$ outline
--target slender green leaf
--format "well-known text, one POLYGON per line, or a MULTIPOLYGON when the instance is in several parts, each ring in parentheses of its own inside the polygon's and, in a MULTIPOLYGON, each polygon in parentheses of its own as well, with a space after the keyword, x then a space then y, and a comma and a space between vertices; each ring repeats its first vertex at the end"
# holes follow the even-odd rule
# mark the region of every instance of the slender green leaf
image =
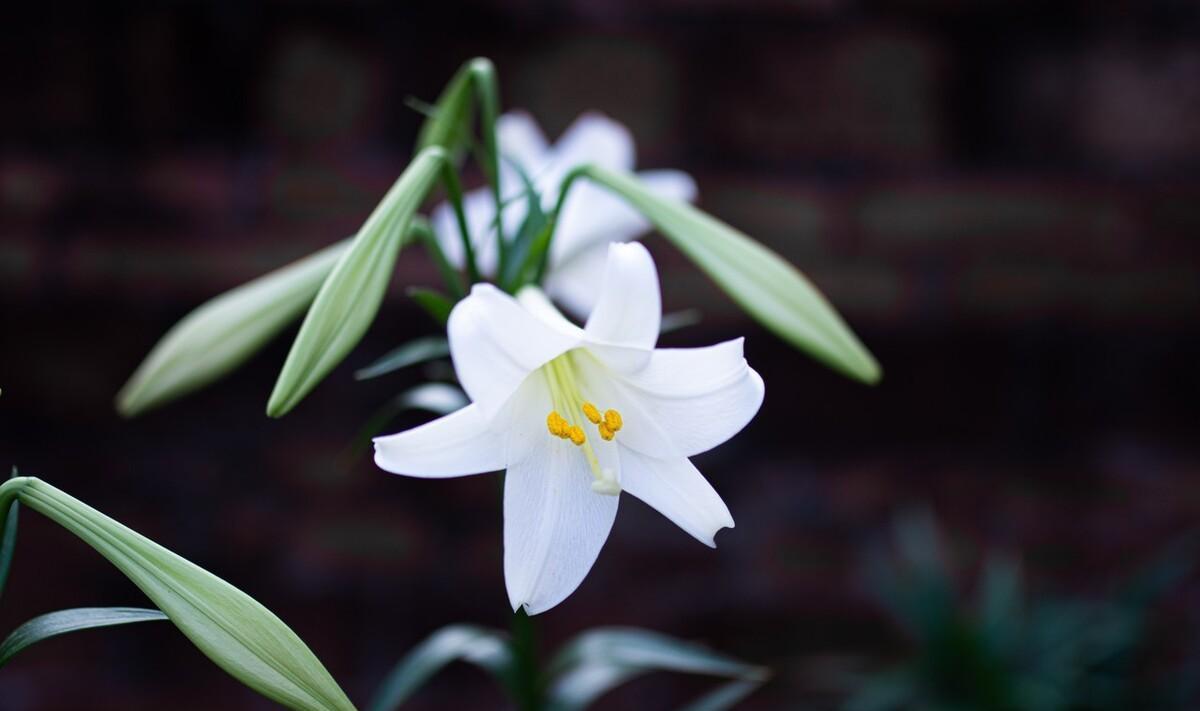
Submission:
POLYGON ((321 285, 351 242, 345 240, 213 298, 189 313, 161 338, 119 393, 116 400, 117 409, 124 416, 133 417, 211 383, 238 367, 298 317, 312 301, 321 285))
POLYGON ((866 383, 875 383, 881 378, 881 371, 876 361, 821 293, 800 272, 774 252, 735 229, 687 203, 657 196, 634 176, 588 164, 571 174, 584 176, 622 197, 652 222, 658 230, 689 257, 751 315, 782 338, 841 373, 866 383))
MULTIPOLYGON (((18 522, 18 502, 14 499, 9 505, 9 509, 5 515, 4 524, 0 529, 0 595, 3 594, 11 566, 16 541, 18 522)), ((15 478, 18 474, 18 469, 14 466, 11 471, 10 478, 15 478)))
POLYGON ((411 232, 424 247, 436 266, 447 290, 457 298, 462 298, 465 293, 461 278, 455 269, 449 262, 434 232, 426 220, 419 216, 414 219, 411 232))
POLYGON ((279 417, 290 411, 337 365, 361 338, 375 317, 385 294, 401 244, 415 212, 445 165, 445 152, 435 147, 423 150, 410 164, 371 215, 323 283, 306 316, 276 383, 267 407, 268 416, 279 417))
POLYGON ((390 351, 370 365, 355 372, 355 380, 365 380, 378 377, 412 365, 447 356, 450 354, 448 342, 444 336, 432 336, 412 340, 390 351))
POLYGON ((157 610, 141 608, 109 607, 105 608, 77 608, 60 610, 36 617, 19 626, 0 645, 0 667, 4 666, 17 654, 33 644, 52 637, 76 631, 148 621, 167 620, 167 616, 157 610))
POLYGON ((552 662, 549 668, 551 679, 547 692, 547 708, 553 711, 575 711, 585 708, 602 695, 631 679, 653 671, 666 671, 724 677, 761 685, 767 677, 766 670, 740 661, 698 645, 644 630, 628 628, 599 628, 583 633, 565 647, 552 662))
POLYGON ((273 613, 232 585, 39 479, 21 476, 0 485, 0 517, 15 498, 24 505, 43 514, 92 547, 130 579, 207 657, 235 678, 266 697, 292 709, 313 710, 345 710, 354 708, 332 677, 303 641, 273 613))
POLYGON ((507 684, 511 675, 514 661, 507 636, 500 632, 464 625, 454 625, 437 631, 405 656, 386 677, 377 691, 367 711, 390 711, 398 707, 432 676, 450 663, 462 661, 476 665, 507 684))
MULTIPOLYGON (((500 285, 507 291, 514 293, 534 278, 547 258, 549 245, 553 232, 549 217, 542 208, 542 196, 538 193, 534 184, 523 168, 514 162, 510 162, 513 168, 520 178, 523 184, 522 196, 526 203, 526 214, 524 219, 507 250, 508 258, 506 265, 500 270, 500 285)), ((499 210, 496 220, 501 221, 499 210)))
POLYGON ((684 707, 679 711, 726 711, 750 695, 761 686, 762 682, 756 681, 738 680, 726 684, 684 707))
POLYGON ((410 287, 405 293, 415 301, 440 325, 445 325, 454 306, 454 302, 444 295, 436 291, 421 287, 410 287))

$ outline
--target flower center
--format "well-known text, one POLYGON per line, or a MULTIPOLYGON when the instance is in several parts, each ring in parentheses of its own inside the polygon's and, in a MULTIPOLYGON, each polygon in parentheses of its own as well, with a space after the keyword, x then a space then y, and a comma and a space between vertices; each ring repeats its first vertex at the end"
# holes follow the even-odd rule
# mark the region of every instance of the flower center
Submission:
POLYGON ((611 469, 602 468, 591 442, 587 438, 583 425, 584 419, 595 426, 602 440, 611 441, 623 425, 622 417, 616 409, 608 409, 602 412, 592 403, 584 399, 580 392, 570 353, 565 353, 548 362, 544 368, 554 409, 546 417, 547 429, 551 435, 569 441, 580 448, 587 460, 595 480, 592 484, 592 489, 599 493, 614 495, 620 492, 620 486, 611 469))

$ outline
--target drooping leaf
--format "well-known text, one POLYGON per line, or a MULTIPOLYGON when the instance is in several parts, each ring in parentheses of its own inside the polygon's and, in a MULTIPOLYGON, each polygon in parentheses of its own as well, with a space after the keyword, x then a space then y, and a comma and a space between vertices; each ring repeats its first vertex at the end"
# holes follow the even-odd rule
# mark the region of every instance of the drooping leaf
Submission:
POLYGON ((407 654, 391 671, 380 685, 367 711, 390 711, 397 708, 431 677, 447 665, 457 661, 463 661, 480 667, 504 683, 508 685, 514 662, 507 636, 501 632, 464 625, 454 625, 437 631, 407 654))
POLYGON ((269 416, 280 417, 296 406, 345 356, 358 342, 374 319, 385 294, 401 244, 414 214, 445 165, 445 153, 441 148, 431 147, 418 154, 372 213, 323 283, 307 314, 271 394, 267 409, 269 416))
POLYGON ((547 689, 547 708, 551 711, 576 711, 585 708, 602 695, 631 679, 653 671, 665 671, 723 677, 760 685, 767 677, 766 671, 693 643, 675 639, 645 630, 629 628, 597 628, 584 633, 566 645, 549 666, 550 682, 547 689))
POLYGON ((622 197, 654 224, 656 228, 701 268, 736 302, 756 319, 779 336, 839 372, 866 383, 876 383, 882 375, 877 362, 825 298, 804 275, 774 252, 737 230, 685 202, 657 196, 634 176, 593 165, 578 168, 574 174, 586 177, 622 197))
POLYGON ((157 610, 141 608, 109 607, 105 608, 79 608, 59 610, 33 618, 18 627, 0 644, 0 668, 17 654, 33 644, 52 637, 80 630, 114 626, 146 621, 167 620, 167 616, 157 610))
MULTIPOLYGON (((15 547, 18 523, 18 513, 19 503, 14 499, 9 505, 9 510, 0 516, 4 516, 4 524, 0 529, 0 595, 3 594, 10 570, 15 547)), ((11 471, 10 478, 15 478, 18 474, 18 469, 14 466, 11 471)))
POLYGON ((444 336, 432 336, 412 340, 390 351, 370 365, 355 372, 354 378, 359 381, 375 378, 413 365, 449 355, 449 344, 444 336))
POLYGON ((123 416, 133 417, 211 383, 234 370, 297 318, 311 303, 322 283, 351 242, 344 240, 209 300, 184 317, 160 339, 117 396, 116 407, 123 416))
POLYGON ((131 580, 206 656, 232 676, 259 693, 287 707, 305 710, 353 710, 353 705, 314 654, 293 631, 265 607, 230 584, 56 488, 34 477, 18 477, 0 485, 0 517, 7 511, 13 499, 46 516, 93 548, 131 580))
POLYGON ((455 304, 452 300, 437 291, 421 287, 412 287, 406 290, 407 295, 426 311, 434 321, 443 326, 447 323, 450 313, 455 304))

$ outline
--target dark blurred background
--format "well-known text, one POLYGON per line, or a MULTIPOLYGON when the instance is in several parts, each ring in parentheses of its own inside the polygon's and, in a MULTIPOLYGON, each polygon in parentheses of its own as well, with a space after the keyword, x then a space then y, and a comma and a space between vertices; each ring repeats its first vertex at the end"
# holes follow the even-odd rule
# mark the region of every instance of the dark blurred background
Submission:
MULTIPOLYGON (((662 267, 667 309, 699 306, 705 320, 666 339, 687 346, 746 334, 748 357, 769 385, 762 414, 733 442, 698 460, 738 521, 711 552, 629 496, 602 557, 577 593, 539 620, 546 649, 594 624, 632 624, 695 640, 776 669, 776 678, 742 708, 838 708, 842 669, 885 667, 913 649, 861 576, 865 554, 887 544, 894 516, 913 507, 933 512, 970 588, 973 562, 998 549, 1023 560, 1031 595, 1100 597, 1200 520, 1200 374, 1200 4, 1178 0, 1109 2, 772 0, 609 0, 401 3, 26 3, 6 9, 0 27, 4 72, 0 133, 0 462, 42 477, 242 587, 287 620, 359 702, 407 648, 451 621, 506 627, 497 478, 423 481, 385 475, 351 442, 388 397, 424 379, 419 369, 360 384, 350 374, 399 343, 437 328, 403 293, 403 286, 434 281, 423 254, 402 254, 392 297, 361 346, 294 413, 276 422, 262 414, 292 331, 226 381, 133 422, 115 415, 111 398, 161 334, 202 300, 354 231, 408 160, 419 119, 405 99, 432 100, 462 60, 482 54, 497 62, 505 107, 531 110, 553 138, 584 110, 599 109, 631 127, 642 168, 681 167, 699 179, 702 206, 794 260, 830 296, 885 367, 884 383, 870 389, 835 376, 755 326, 667 243, 647 240, 662 267)), ((153 625, 82 634, 34 647, 0 673, 0 706, 13 709, 270 707, 205 661, 171 626, 153 625)), ((0 618, 3 633, 37 613, 68 606, 144 604, 139 592, 96 554, 46 520, 27 512, 0 618)), ((1151 671, 1177 664, 1200 602, 1200 580, 1187 575, 1155 605, 1144 658, 1151 671)), ((464 667, 436 679, 410 708, 496 708, 503 697, 486 676, 464 667)), ((704 682, 655 675, 612 695, 599 708, 670 708, 706 687, 704 682)), ((390 432, 422 421, 412 413, 391 421, 390 432)))

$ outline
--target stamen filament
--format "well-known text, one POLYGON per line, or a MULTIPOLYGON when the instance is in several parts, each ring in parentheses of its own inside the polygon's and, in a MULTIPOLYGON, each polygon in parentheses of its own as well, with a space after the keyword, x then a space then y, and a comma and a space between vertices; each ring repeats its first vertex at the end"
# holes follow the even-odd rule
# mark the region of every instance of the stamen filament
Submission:
MULTIPOLYGON (((555 409, 552 415, 559 415, 559 419, 563 420, 565 437, 582 449, 596 482, 605 482, 611 478, 611 474, 606 478, 591 443, 586 437, 583 430, 576 421, 579 412, 584 411, 584 407, 569 359, 571 354, 566 353, 548 362, 545 367, 553 405, 555 409), (565 419, 560 413, 566 413, 565 419)), ((548 426, 553 434, 562 437, 551 424, 548 416, 548 426)))

